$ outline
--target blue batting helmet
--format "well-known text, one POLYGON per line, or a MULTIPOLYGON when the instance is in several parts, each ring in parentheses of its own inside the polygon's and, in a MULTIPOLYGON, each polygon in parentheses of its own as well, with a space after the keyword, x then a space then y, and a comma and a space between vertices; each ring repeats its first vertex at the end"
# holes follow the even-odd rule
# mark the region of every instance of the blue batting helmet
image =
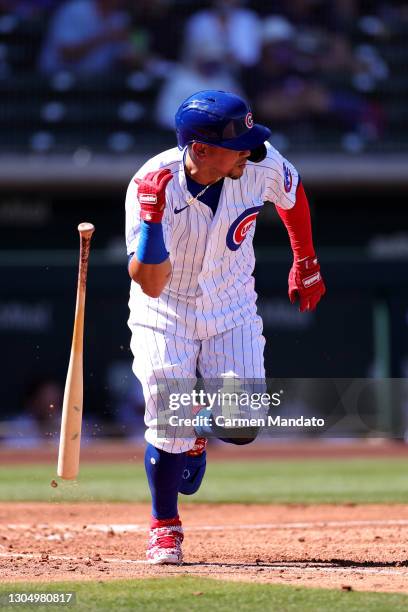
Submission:
POLYGON ((260 162, 266 156, 266 149, 264 143, 270 136, 271 132, 268 128, 259 124, 254 124, 251 111, 246 101, 237 95, 227 92, 215 90, 206 90, 195 93, 184 101, 179 108, 175 116, 175 121, 178 144, 180 149, 195 141, 238 151, 251 150, 250 161, 260 162))

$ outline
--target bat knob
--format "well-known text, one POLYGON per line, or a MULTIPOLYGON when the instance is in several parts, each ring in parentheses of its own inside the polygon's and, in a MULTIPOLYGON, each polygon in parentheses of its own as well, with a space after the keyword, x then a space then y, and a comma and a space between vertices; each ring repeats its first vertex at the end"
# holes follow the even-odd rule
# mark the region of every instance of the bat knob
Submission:
POLYGON ((90 237, 93 233, 95 229, 94 225, 91 223, 87 222, 83 222, 78 225, 78 230, 80 234, 86 237, 90 237))

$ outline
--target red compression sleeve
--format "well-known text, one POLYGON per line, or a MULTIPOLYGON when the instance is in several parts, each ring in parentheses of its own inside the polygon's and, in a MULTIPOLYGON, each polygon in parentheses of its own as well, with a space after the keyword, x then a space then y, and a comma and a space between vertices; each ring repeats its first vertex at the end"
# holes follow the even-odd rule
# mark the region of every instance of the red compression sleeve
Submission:
POLYGON ((290 209, 284 209, 276 205, 277 212, 285 225, 288 232, 291 245, 294 254, 294 258, 298 260, 315 255, 313 244, 312 234, 310 213, 308 201, 302 183, 299 182, 296 193, 296 204, 290 209))

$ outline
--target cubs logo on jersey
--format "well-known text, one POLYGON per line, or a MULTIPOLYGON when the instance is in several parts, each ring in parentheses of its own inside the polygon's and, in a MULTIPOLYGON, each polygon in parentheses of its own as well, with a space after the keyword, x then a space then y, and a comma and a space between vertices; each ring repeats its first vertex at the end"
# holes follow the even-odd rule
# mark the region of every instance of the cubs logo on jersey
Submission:
POLYGON ((233 251, 237 250, 245 239, 249 230, 255 221, 257 216, 263 206, 256 206, 258 207, 253 207, 246 210, 234 221, 227 232, 226 241, 228 248, 233 251))
POLYGON ((293 182, 292 174, 290 169, 285 162, 284 164, 283 162, 284 185, 284 189, 286 193, 289 193, 291 190, 293 182))

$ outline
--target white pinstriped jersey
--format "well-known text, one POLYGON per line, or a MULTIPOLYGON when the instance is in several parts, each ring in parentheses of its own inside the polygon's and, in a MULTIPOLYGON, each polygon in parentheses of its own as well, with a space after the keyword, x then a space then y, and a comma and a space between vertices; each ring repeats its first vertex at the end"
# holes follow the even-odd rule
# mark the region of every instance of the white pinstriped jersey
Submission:
POLYGON ((144 294, 137 282, 131 281, 129 326, 142 325, 161 330, 186 338, 205 339, 256 319, 256 297, 253 273, 255 262, 253 246, 256 218, 266 200, 286 209, 294 207, 299 176, 296 170, 270 143, 266 143, 268 156, 260 163, 247 162, 242 178, 236 180, 225 178, 215 216, 208 205, 196 200, 189 206, 187 202, 191 195, 187 189, 184 167, 184 152, 176 148, 165 151, 146 162, 133 177, 129 185, 126 198, 126 239, 128 255, 137 250, 140 226, 140 210, 137 198, 137 184, 133 181, 161 168, 168 168, 174 177, 166 187, 166 206, 162 221, 165 245, 170 254, 172 269, 171 278, 159 298, 151 298, 144 294))

